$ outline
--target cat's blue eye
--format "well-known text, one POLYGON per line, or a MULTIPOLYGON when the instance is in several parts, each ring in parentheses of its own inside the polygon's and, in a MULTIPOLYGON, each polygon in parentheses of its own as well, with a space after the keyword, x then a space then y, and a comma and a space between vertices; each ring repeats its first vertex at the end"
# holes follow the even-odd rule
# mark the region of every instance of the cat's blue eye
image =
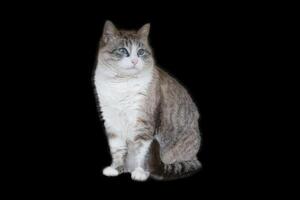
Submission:
POLYGON ((126 48, 119 48, 118 51, 122 54, 127 56, 128 58, 129 54, 126 48))
POLYGON ((143 49, 139 49, 137 53, 138 56, 143 56, 145 54, 145 50, 143 49))

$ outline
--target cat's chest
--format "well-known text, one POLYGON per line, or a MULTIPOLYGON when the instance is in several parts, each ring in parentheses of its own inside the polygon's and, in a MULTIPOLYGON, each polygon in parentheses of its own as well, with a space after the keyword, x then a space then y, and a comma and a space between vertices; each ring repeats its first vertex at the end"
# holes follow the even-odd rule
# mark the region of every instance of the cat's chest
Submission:
POLYGON ((99 97, 101 108, 103 112, 118 112, 116 113, 123 112, 133 110, 135 110, 139 105, 143 104, 144 99, 142 93, 143 95, 146 91, 146 87, 141 85, 137 85, 125 83, 115 84, 117 83, 108 83, 101 85, 98 89, 99 93, 99 97))
POLYGON ((98 95, 103 118, 104 119, 106 128, 110 129, 115 132, 125 132, 132 128, 137 119, 142 111, 142 107, 144 106, 151 78, 152 77, 144 77, 142 78, 119 82, 113 81, 99 80, 96 84, 97 93, 98 95))

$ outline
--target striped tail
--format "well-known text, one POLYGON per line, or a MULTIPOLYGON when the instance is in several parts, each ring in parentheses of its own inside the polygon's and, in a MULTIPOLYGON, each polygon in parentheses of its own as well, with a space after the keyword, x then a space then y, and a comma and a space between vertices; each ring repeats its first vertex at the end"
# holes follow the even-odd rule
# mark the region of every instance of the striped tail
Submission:
POLYGON ((151 177, 158 180, 169 180, 187 177, 192 175, 199 171, 201 167, 201 163, 196 159, 187 161, 177 162, 170 164, 166 164, 161 161, 159 143, 154 139, 151 145, 149 153, 150 151, 151 153, 149 163, 150 163, 150 167, 151 177))

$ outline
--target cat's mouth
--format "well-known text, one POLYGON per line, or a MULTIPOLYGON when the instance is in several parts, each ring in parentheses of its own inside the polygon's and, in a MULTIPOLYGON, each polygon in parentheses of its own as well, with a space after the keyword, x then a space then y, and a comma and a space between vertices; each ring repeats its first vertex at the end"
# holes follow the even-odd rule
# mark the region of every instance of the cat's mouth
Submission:
POLYGON ((127 70, 132 70, 136 69, 136 66, 132 65, 133 66, 129 66, 123 67, 127 70))

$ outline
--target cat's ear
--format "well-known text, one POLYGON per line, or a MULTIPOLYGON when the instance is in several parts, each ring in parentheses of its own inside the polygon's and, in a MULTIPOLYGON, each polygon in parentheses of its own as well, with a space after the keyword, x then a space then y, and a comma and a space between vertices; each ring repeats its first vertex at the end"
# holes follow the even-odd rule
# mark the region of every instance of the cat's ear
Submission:
POLYGON ((142 39, 147 40, 149 35, 150 29, 150 23, 148 23, 146 24, 139 29, 137 33, 142 39))
POLYGON ((104 25, 102 37, 103 41, 106 43, 111 40, 115 37, 118 31, 114 24, 111 21, 107 20, 104 25))

